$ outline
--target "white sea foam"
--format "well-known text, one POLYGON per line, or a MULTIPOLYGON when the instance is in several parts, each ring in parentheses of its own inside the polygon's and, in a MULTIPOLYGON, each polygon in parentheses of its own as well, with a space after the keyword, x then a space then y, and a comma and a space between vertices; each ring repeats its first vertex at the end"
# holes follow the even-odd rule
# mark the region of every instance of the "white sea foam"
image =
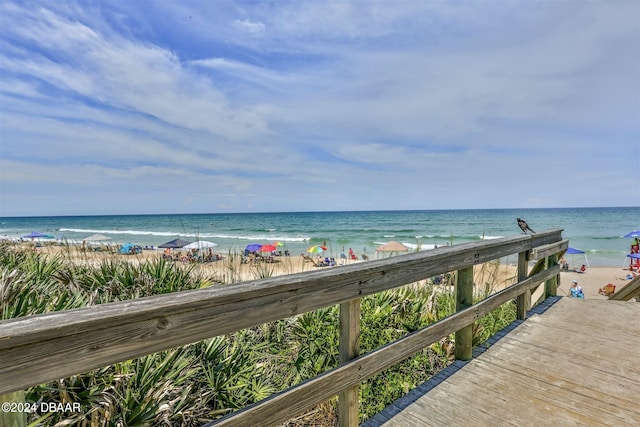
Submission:
POLYGON ((195 233, 192 234, 172 231, 153 231, 131 230, 122 230, 100 229, 84 229, 64 228, 60 228, 59 231, 63 232, 86 233, 93 233, 121 235, 133 235, 156 236, 174 236, 178 235, 183 236, 195 235, 195 233))
POLYGON ((212 233, 195 233, 172 231, 154 231, 132 230, 93 229, 59 228, 59 232, 88 233, 97 233, 109 235, 148 236, 156 236, 173 237, 177 236, 195 238, 208 238, 229 239, 253 241, 264 241, 305 242, 309 241, 310 236, 282 236, 271 234, 239 235, 212 233))
POLYGON ((308 236, 298 236, 294 237, 286 236, 281 236, 269 234, 270 235, 262 235, 258 234, 254 235, 241 235, 219 234, 214 233, 210 234, 202 233, 198 236, 204 236, 213 238, 228 239, 244 240, 253 241, 260 241, 264 240, 273 241, 298 242, 305 242, 309 241, 310 237, 308 236))
POLYGON ((411 251, 414 251, 418 249, 422 251, 423 250, 428 250, 436 248, 438 246, 435 244, 424 244, 424 243, 417 245, 419 244, 412 243, 402 242, 403 245, 408 247, 411 251))
MULTIPOLYGON (((112 237, 115 244, 127 241, 145 245, 155 245, 176 238, 192 241, 202 239, 218 243, 222 251, 244 247, 249 243, 271 243, 277 241, 284 243, 291 252, 305 250, 311 242, 320 243, 326 240, 331 252, 339 251, 342 246, 361 252, 365 246, 371 253, 378 246, 392 240, 403 242, 413 250, 472 242, 495 239, 505 236, 519 235, 520 231, 513 221, 504 222, 505 213, 513 217, 513 212, 500 210, 490 211, 463 210, 448 212, 380 212, 355 214, 351 212, 321 213, 299 213, 269 214, 262 217, 256 214, 174 215, 146 215, 12 218, 0 217, 0 234, 15 240, 33 230, 80 242, 91 234, 99 233, 112 237), (429 223, 424 223, 423 218, 429 218, 429 223)), ((532 225, 535 230, 564 228, 563 236, 571 239, 571 246, 586 252, 592 265, 620 265, 625 260, 631 241, 620 236, 630 230, 637 229, 638 207, 632 208, 546 209, 534 211, 538 217, 532 225)), ((522 214, 529 218, 533 218, 533 210, 531 215, 522 214)))

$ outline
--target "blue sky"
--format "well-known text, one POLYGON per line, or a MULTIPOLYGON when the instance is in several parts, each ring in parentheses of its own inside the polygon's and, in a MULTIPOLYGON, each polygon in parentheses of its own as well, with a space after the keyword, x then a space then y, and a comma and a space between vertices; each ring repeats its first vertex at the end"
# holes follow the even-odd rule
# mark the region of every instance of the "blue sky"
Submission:
POLYGON ((514 208, 640 205, 640 3, 636 0, 586 1, 261 1, 0 1, 0 216, 98 214, 474 208, 514 208))

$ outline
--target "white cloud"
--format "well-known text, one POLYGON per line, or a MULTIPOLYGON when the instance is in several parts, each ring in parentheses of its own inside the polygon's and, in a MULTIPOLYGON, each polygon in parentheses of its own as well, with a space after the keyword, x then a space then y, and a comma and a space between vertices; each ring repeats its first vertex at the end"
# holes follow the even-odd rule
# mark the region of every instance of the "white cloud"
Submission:
POLYGON ((142 14, 137 3, 79 6, 72 3, 43 4, 37 10, 6 2, 0 8, 5 17, 0 33, 1 156, 3 184, 0 203, 22 209, 57 183, 65 201, 89 187, 157 212, 167 191, 179 191, 188 211, 230 209, 286 210, 384 208, 429 208, 432 200, 440 200, 440 207, 490 207, 547 205, 614 204, 638 188, 640 89, 637 55, 640 45, 637 2, 537 4, 414 2, 324 2, 285 2, 275 9, 263 3, 158 3, 153 15, 142 14), (585 182, 568 195, 557 188, 557 177, 569 169, 585 182), (536 168, 523 179, 538 183, 522 193, 516 179, 531 160, 536 168), (3 203, 28 193, 29 203, 3 203), (39 179, 47 179, 48 185, 37 185, 39 179))
POLYGON ((266 29, 265 25, 260 22, 252 22, 248 20, 237 20, 233 22, 233 26, 238 29, 246 32, 254 36, 260 36, 264 34, 266 29))

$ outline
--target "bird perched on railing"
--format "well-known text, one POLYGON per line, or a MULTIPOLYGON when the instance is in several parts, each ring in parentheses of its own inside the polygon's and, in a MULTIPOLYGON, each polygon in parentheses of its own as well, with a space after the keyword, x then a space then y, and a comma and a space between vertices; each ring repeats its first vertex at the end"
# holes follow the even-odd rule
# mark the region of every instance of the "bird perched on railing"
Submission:
POLYGON ((532 230, 527 223, 527 222, 519 218, 517 218, 517 222, 524 234, 526 234, 528 230, 535 234, 535 231, 532 230))

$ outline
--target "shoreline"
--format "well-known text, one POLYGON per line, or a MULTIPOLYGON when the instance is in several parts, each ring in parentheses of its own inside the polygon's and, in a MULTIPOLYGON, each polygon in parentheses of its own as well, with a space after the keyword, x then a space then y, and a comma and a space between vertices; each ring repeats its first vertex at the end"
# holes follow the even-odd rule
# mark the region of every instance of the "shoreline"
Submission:
MULTIPOLYGON (((284 243, 283 246, 278 245, 278 250, 287 250, 293 255, 306 254, 306 249, 314 244, 326 246, 330 249, 321 255, 338 258, 349 249, 353 248, 355 255, 360 259, 365 256, 372 260, 386 258, 388 254, 376 252, 375 248, 393 238, 389 236, 379 242, 344 244, 333 244, 327 240, 311 239, 304 242, 293 242, 286 239, 256 239, 256 241, 284 243)), ((629 265, 628 250, 616 250, 614 254, 611 250, 591 249, 586 249, 584 255, 570 255, 565 256, 570 268, 579 268, 583 263, 593 268, 623 268, 629 265)), ((63 239, 29 239, 5 235, 0 237, 0 241, 27 247, 37 245, 47 248, 53 246, 65 248, 74 248, 79 247, 83 244, 83 240, 63 239)), ((235 240, 233 244, 216 240, 216 246, 212 248, 216 253, 224 255, 231 253, 239 254, 244 252, 245 244, 239 245, 235 240)), ((132 239, 132 244, 144 248, 145 252, 158 253, 163 250, 157 247, 164 242, 169 237, 152 242, 146 239, 132 239)), ((402 242, 409 248, 409 252, 430 250, 451 245, 448 243, 422 243, 418 245, 412 243, 402 242)), ((98 242, 86 242, 87 248, 113 248, 126 244, 116 240, 109 240, 98 242)), ((513 264, 517 262, 517 254, 501 258, 500 262, 507 264, 513 264)), ((454 244, 470 243, 464 239, 454 244)))
MULTIPOLYGON (((312 245, 328 246, 330 254, 337 258, 351 247, 358 256, 365 254, 373 259, 377 257, 375 248, 392 240, 399 242, 413 250, 429 250, 436 246, 455 245, 507 237, 514 237, 522 232, 514 221, 516 215, 525 216, 535 231, 562 229, 563 238, 570 241, 570 247, 580 252, 566 258, 573 268, 585 264, 595 267, 618 267, 628 263, 629 248, 632 241, 624 236, 637 227, 637 219, 640 212, 637 207, 621 208, 575 208, 559 209, 543 208, 516 212, 512 209, 487 209, 312 212, 227 213, 69 216, 50 216, 19 218, 4 218, 0 228, 1 239, 13 241, 24 239, 33 234, 42 234, 41 244, 54 243, 54 237, 59 244, 81 244, 83 240, 93 244, 132 244, 156 247, 175 238, 191 241, 204 240, 216 243, 218 252, 243 251, 248 244, 271 244, 278 242, 279 249, 287 249, 293 254, 304 252, 312 245), (89 242, 96 234, 105 235, 99 241, 89 242)), ((514 257, 501 262, 516 262, 514 257)))
MULTIPOLYGON (((211 278, 214 283, 237 283, 284 275, 337 267, 368 261, 358 260, 336 259, 337 266, 330 267, 316 267, 313 262, 299 254, 293 254, 289 256, 276 256, 273 263, 241 264, 241 254, 216 252, 222 256, 222 260, 204 263, 187 263, 179 261, 170 261, 186 267, 193 267, 195 271, 211 278)), ((612 266, 604 267, 590 267, 584 274, 566 270, 560 273, 560 282, 557 293, 560 296, 570 296, 569 289, 574 279, 582 287, 586 299, 608 299, 603 295, 599 294, 599 290, 607 284, 613 284, 618 290, 628 283, 633 274, 627 269, 612 266)), ((162 258, 163 250, 145 250, 135 255, 129 255, 106 252, 82 251, 80 246, 62 246, 46 245, 33 249, 40 253, 53 256, 59 256, 75 264, 86 264, 95 266, 106 260, 116 259, 137 264, 162 258)), ((478 265, 474 273, 477 291, 481 288, 488 289, 488 285, 497 286, 493 291, 499 290, 515 282, 517 266, 511 263, 499 263, 492 267, 487 264, 478 265)), ((19 245, 26 250, 32 245, 19 245)), ((312 260, 319 259, 315 255, 312 260)))

